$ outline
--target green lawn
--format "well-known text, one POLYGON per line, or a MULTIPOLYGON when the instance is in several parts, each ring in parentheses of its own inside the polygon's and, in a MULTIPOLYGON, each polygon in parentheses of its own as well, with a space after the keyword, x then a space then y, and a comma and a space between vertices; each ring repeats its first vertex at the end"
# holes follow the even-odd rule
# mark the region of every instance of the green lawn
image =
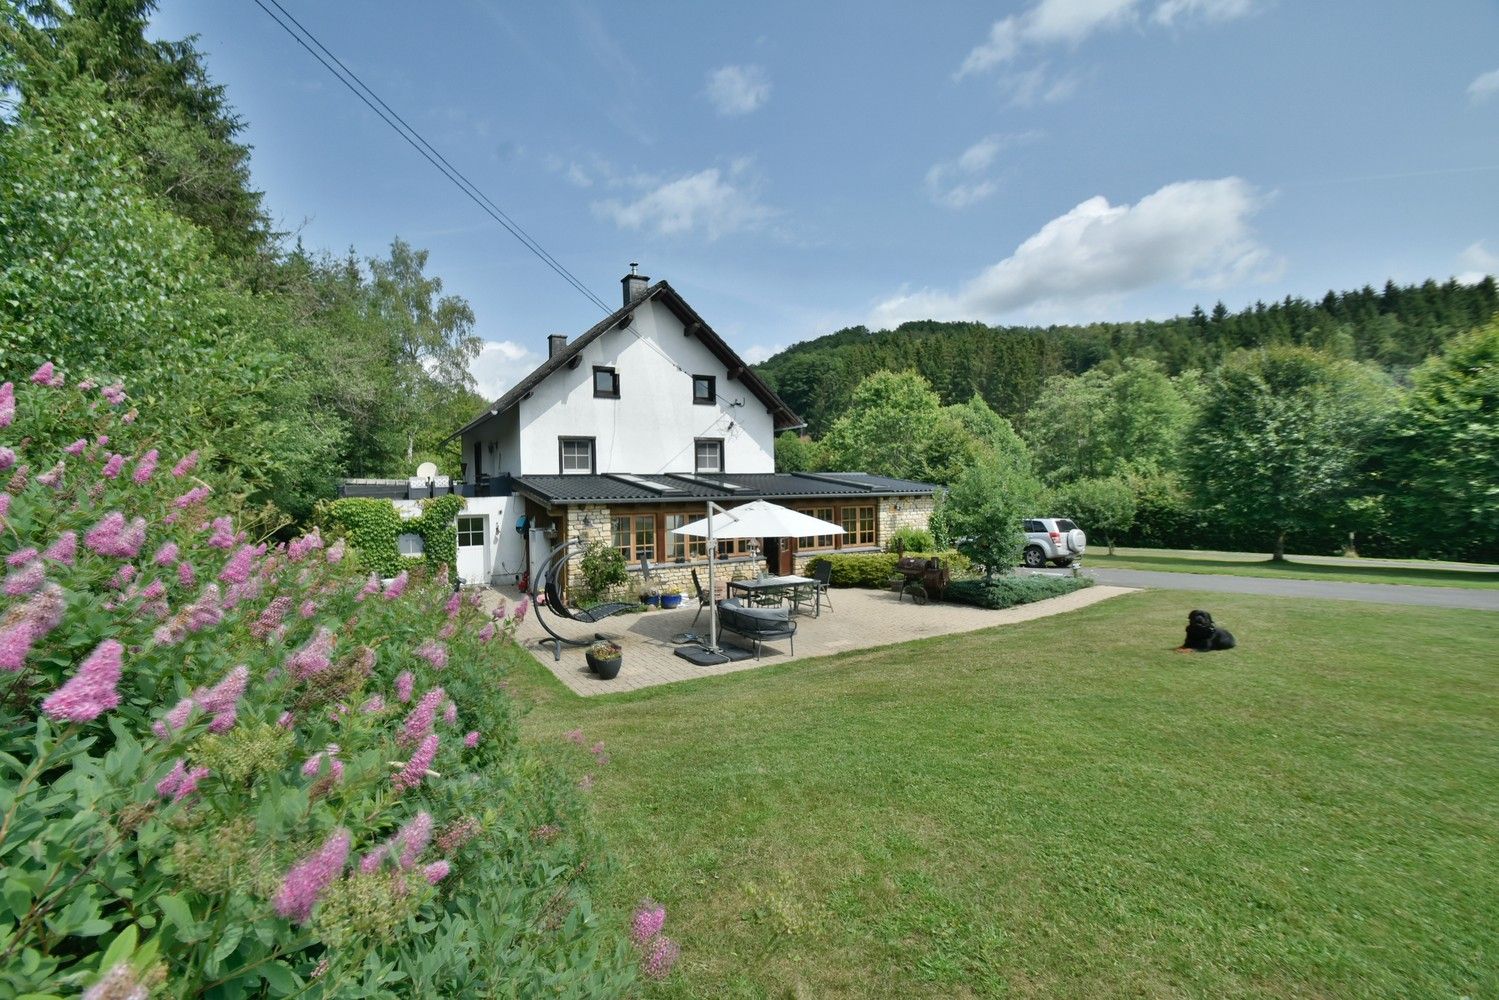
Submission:
POLYGON ((1222 552, 1199 556, 1176 550, 1158 555, 1141 553, 1145 550, 1134 550, 1128 554, 1108 556, 1105 545, 1088 550, 1083 564, 1088 568, 1145 570, 1341 582, 1396 584, 1483 589, 1499 589, 1499 572, 1435 568, 1417 561, 1402 566, 1369 566, 1316 563, 1300 561, 1294 556, 1279 565, 1258 557, 1224 558, 1222 552))
POLYGON ((525 732, 579 775, 593 772, 596 818, 619 862, 605 889, 617 911, 648 894, 662 901, 684 954, 678 973, 652 997, 1499 996, 1499 614, 1229 595, 1143 592, 1052 619, 757 670, 604 699, 576 699, 534 664, 518 680, 535 701, 525 732), (1206 606, 1241 638, 1239 650, 1213 655, 1173 655, 1190 607, 1206 606), (606 767, 560 738, 575 725, 608 746, 606 767))

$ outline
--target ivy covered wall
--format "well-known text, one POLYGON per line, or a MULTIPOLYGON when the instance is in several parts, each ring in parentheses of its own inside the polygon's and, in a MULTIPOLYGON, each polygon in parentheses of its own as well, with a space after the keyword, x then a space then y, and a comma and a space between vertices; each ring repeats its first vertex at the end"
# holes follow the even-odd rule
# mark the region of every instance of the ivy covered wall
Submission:
POLYGON ((455 493, 422 500, 420 517, 403 520, 392 501, 372 498, 346 498, 319 503, 314 519, 329 538, 343 536, 354 549, 363 566, 385 577, 392 577, 415 563, 424 561, 431 571, 446 566, 450 579, 456 571, 456 516, 466 505, 465 499, 455 493), (397 536, 409 533, 422 536, 424 556, 408 557, 399 554, 397 536))

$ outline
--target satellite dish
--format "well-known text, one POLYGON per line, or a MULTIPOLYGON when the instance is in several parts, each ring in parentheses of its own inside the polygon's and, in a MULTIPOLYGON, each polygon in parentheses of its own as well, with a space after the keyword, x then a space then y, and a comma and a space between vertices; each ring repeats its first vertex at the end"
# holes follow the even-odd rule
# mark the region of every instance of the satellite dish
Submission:
POLYGON ((438 468, 433 462, 423 462, 419 466, 416 472, 417 478, 428 479, 436 477, 438 473, 438 468))

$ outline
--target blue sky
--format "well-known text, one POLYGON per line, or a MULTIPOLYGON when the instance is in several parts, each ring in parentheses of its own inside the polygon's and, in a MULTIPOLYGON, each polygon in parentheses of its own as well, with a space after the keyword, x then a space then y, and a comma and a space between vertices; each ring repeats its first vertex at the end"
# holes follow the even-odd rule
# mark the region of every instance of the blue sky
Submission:
MULTIPOLYGON (((878 327, 917 317, 1020 323, 1164 317, 1221 299, 1233 308, 1290 294, 1499 272, 1499 5, 1489 0, 1443 0, 1439 3, 1266 0, 1053 0, 1008 4, 551 4, 282 1, 308 28, 589 287, 612 305, 629 260, 676 287, 749 359, 856 322, 878 327)), ((457 192, 248 0, 164 0, 152 26, 163 38, 198 33, 212 72, 248 123, 255 178, 277 223, 317 249, 378 254, 396 234, 431 251, 429 270, 473 304, 486 349, 474 369, 482 391, 493 396, 540 360, 548 332, 580 333, 601 314, 457 192)))

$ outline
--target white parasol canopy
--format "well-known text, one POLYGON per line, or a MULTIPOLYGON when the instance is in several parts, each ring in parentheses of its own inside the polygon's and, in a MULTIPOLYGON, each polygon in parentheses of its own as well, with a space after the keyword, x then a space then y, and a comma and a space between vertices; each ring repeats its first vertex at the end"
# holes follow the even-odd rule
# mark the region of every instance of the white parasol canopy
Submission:
POLYGON ((708 597, 710 604, 710 636, 703 648, 712 653, 721 653, 718 644, 718 606, 713 597, 715 593, 716 539, 756 537, 801 537, 844 533, 843 526, 761 500, 748 503, 726 510, 710 500, 707 504, 708 517, 672 530, 673 534, 707 538, 708 572, 708 597))
POLYGON ((709 518, 704 518, 673 530, 673 534, 721 539, 755 537, 804 537, 833 534, 844 535, 845 530, 841 525, 762 500, 758 500, 726 510, 709 518))

